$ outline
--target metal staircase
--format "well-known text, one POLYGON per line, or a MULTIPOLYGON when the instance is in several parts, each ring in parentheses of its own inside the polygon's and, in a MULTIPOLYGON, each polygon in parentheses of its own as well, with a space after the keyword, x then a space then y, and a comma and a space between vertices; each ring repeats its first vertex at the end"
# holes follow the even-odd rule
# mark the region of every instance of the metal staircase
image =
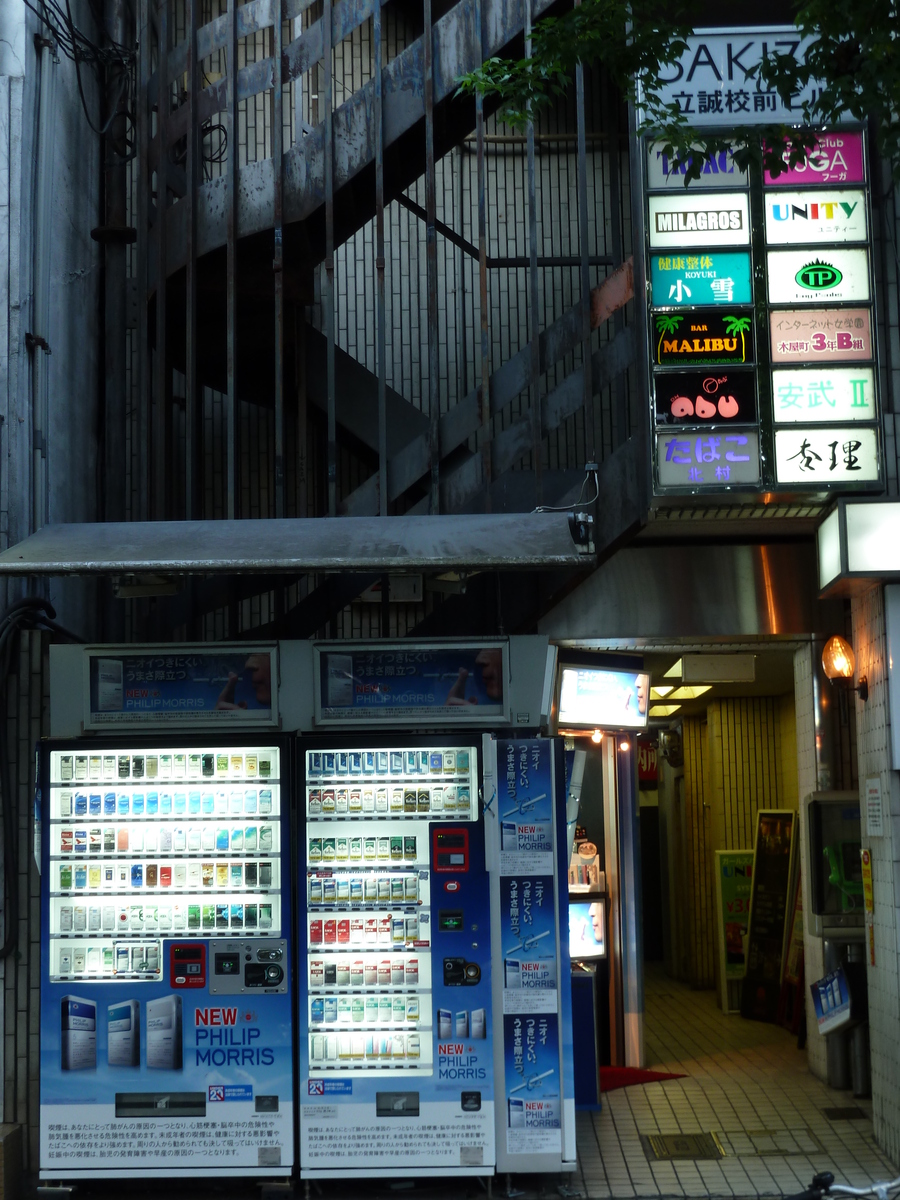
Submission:
POLYGON ((539 135, 575 161, 569 253, 541 254, 536 235, 540 185, 534 129, 524 138, 491 133, 481 104, 456 95, 458 77, 494 54, 522 52, 529 24, 551 8, 550 0, 464 0, 439 8, 396 0, 249 0, 203 21, 202 0, 141 0, 140 88, 134 220, 138 228, 135 398, 129 444, 132 519, 250 515, 247 498, 259 486, 255 516, 432 514, 529 510, 577 498, 589 460, 600 465, 598 552, 611 551, 642 522, 646 469, 641 406, 626 378, 637 344, 620 302, 611 320, 590 321, 590 289, 623 264, 628 216, 627 153, 617 102, 605 82, 578 70, 569 128, 539 135), (393 201, 415 215, 426 269, 420 295, 423 392, 415 398, 394 387, 386 361, 385 271, 393 249, 385 239, 385 214, 393 201), (470 302, 475 335, 465 388, 449 396, 437 370, 450 320, 439 306, 438 241, 466 258, 480 285, 470 302), (374 350, 365 363, 346 348, 335 325, 337 259, 343 246, 366 233, 374 350), (492 245, 491 224, 499 219, 487 195, 486 174, 511 168, 487 160, 509 144, 518 157, 527 223, 527 254, 502 255, 492 245), (475 153, 478 209, 467 230, 448 218, 435 186, 437 164, 467 138, 475 153), (500 354, 490 340, 497 313, 487 280, 497 269, 508 271, 507 291, 526 314, 500 354), (587 134, 584 107, 593 103, 591 89, 602 91, 603 128, 587 134), (555 269, 568 303, 538 304, 555 269), (318 482, 304 491, 294 459, 302 459, 318 482), (589 135, 603 165, 602 188, 587 150, 589 135), (221 481, 217 513, 208 501, 213 476, 221 481), (266 444, 262 465, 247 464, 255 443, 266 444), (211 388, 217 395, 218 424, 209 421, 211 388))

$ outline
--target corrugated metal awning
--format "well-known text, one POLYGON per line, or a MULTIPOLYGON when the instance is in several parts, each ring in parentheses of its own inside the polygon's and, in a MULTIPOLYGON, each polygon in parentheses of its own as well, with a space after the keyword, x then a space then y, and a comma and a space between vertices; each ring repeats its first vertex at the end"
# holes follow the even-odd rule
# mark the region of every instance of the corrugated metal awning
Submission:
POLYGON ((0 575, 276 573, 429 570, 463 570, 591 567, 595 562, 591 547, 575 544, 567 513, 530 513, 429 516, 309 518, 259 520, 57 524, 48 526, 0 554, 0 575))

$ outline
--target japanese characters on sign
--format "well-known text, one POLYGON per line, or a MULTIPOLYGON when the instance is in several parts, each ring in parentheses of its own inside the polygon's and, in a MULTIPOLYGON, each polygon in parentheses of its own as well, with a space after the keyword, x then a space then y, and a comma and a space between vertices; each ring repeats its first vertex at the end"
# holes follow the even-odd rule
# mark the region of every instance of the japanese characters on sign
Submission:
POLYGON ((696 252, 684 254, 651 254, 651 302, 654 307, 696 307, 712 305, 742 305, 751 303, 750 255, 746 252, 725 252, 705 253, 696 252))
POLYGON ((873 481, 879 478, 878 443, 875 428, 834 427, 823 428, 782 428, 775 431, 776 474, 779 482, 825 487, 834 482, 845 483, 873 481))
MULTIPOLYGON (((753 190, 728 153, 719 154, 689 186, 684 185, 685 166, 672 162, 661 143, 647 143, 647 241, 650 312, 648 326, 652 381, 656 489, 703 492, 768 489, 780 483, 803 489, 870 487, 880 481, 879 422, 869 250, 869 221, 863 132, 838 130, 821 132, 807 163, 774 176, 765 171, 763 190, 753 190)), ((746 67, 772 51, 800 53, 800 39, 785 31, 746 31, 746 35, 698 36, 676 69, 670 97, 701 126, 734 123, 735 87, 747 83, 746 67), (729 120, 707 119, 711 111, 733 113, 729 120)), ((755 111, 773 113, 768 94, 755 89, 755 111)))
POLYGON ((873 357, 869 310, 862 308, 778 310, 770 313, 771 360, 773 364, 808 362, 851 362, 869 361, 873 357))
POLYGON ((772 375, 773 406, 776 423, 794 423, 811 422, 822 423, 870 421, 874 418, 874 372, 869 368, 847 368, 788 370, 775 370, 772 375))
POLYGON ((736 484, 757 484, 760 478, 759 439, 756 430, 744 430, 725 433, 698 433, 680 430, 673 430, 667 433, 657 433, 656 452, 659 481, 662 486, 689 487, 713 485, 719 489, 736 484))
MULTIPOLYGON (((669 69, 669 76, 660 89, 662 101, 676 106, 693 124, 721 129, 740 125, 769 123, 776 119, 790 124, 796 121, 805 101, 814 99, 819 89, 813 82, 784 102, 774 90, 767 90, 759 75, 758 66, 764 58, 779 54, 790 55, 802 62, 807 43, 793 27, 734 30, 725 32, 699 31, 686 39, 687 47, 680 60, 669 69)), ((639 86, 638 93, 639 111, 641 95, 639 86)))
POLYGON ((862 133, 853 131, 837 131, 820 135, 814 149, 803 164, 787 169, 776 177, 766 170, 764 177, 766 186, 801 186, 806 187, 818 184, 860 184, 865 182, 864 157, 862 133))

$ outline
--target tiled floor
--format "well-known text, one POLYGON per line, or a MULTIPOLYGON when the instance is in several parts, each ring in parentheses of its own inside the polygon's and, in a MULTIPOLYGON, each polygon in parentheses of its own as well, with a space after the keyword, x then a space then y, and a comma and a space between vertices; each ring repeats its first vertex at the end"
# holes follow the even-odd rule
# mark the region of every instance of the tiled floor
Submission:
POLYGON ((626 1088, 605 1094, 601 1113, 578 1113, 579 1176, 571 1181, 586 1197, 717 1196, 751 1197, 795 1194, 808 1185, 815 1171, 832 1170, 837 1181, 857 1186, 894 1177, 899 1173, 873 1142, 870 1102, 854 1100, 850 1093, 834 1092, 808 1072, 805 1052, 797 1050, 795 1037, 781 1028, 721 1014, 712 991, 697 992, 666 977, 660 969, 652 966, 645 977, 645 1038, 647 1067, 685 1074, 686 1078, 626 1088), (726 1154, 717 1161, 650 1161, 641 1135, 714 1132, 726 1154), (838 1106, 859 1106, 867 1115, 865 1119, 830 1121, 822 1110, 838 1106))

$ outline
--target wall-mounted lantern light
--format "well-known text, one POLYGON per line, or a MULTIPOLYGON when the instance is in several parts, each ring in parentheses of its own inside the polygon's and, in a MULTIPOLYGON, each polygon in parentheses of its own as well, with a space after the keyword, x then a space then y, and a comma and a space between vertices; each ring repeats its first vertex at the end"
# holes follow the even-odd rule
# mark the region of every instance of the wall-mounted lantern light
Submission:
POLYGON ((832 681, 840 681, 844 687, 857 692, 861 700, 866 701, 868 697, 867 677, 862 675, 857 686, 853 688, 851 682, 856 670, 856 663, 854 651, 848 641, 839 635, 834 635, 826 642, 822 655, 822 668, 827 678, 832 681))

